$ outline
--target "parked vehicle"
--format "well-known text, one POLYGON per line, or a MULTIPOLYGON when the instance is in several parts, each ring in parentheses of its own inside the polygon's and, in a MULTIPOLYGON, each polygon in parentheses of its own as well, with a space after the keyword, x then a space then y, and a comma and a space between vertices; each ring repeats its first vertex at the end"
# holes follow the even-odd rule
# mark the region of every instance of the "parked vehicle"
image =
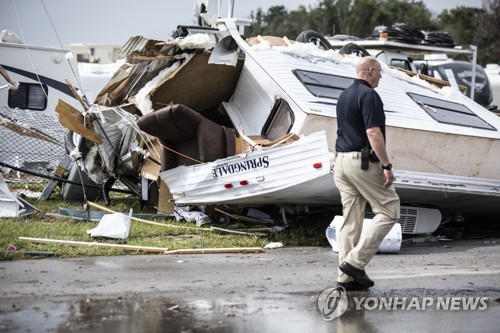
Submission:
POLYGON ((401 42, 401 38, 397 39, 391 39, 384 33, 377 38, 361 39, 350 36, 348 39, 345 35, 326 37, 332 47, 339 50, 348 47, 354 50, 361 50, 375 57, 380 61, 390 66, 450 82, 445 69, 450 69, 454 75, 454 82, 462 86, 467 95, 479 104, 490 110, 495 110, 497 105, 493 102, 493 94, 489 80, 482 66, 475 64, 477 50, 475 46, 469 47, 460 47, 450 43, 446 44, 426 43, 424 38, 421 43, 401 42), (447 55, 460 55, 469 57, 471 62, 453 60, 447 55))
POLYGON ((492 87, 493 96, 493 100, 492 104, 497 106, 497 113, 500 113, 500 109, 499 111, 500 105, 500 65, 498 64, 487 64, 485 70, 486 73, 492 87))

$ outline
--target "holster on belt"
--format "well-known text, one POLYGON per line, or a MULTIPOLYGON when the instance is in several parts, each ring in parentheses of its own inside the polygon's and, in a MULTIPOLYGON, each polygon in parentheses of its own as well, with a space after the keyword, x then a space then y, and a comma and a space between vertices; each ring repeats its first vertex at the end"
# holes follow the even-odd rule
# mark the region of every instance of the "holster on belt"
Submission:
POLYGON ((361 149, 361 169, 364 170, 368 170, 369 166, 370 153, 370 149, 367 147, 365 147, 361 149))
POLYGON ((366 171, 369 167, 369 162, 378 162, 380 161, 378 157, 374 151, 368 147, 365 147, 361 149, 361 169, 366 171))
POLYGON ((370 149, 370 151, 369 158, 370 162, 378 162, 380 161, 378 157, 373 150, 370 149))

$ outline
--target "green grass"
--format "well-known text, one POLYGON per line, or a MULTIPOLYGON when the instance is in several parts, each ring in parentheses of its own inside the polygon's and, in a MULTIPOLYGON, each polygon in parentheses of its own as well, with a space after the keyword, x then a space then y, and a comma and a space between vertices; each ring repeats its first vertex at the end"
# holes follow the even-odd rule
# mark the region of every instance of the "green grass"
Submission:
MULTIPOLYGON (((228 234, 224 234, 212 231, 207 231, 211 225, 231 229, 232 225, 225 225, 209 224, 197 229, 194 223, 186 222, 178 222, 173 219, 156 219, 155 222, 175 225, 179 227, 159 226, 136 221, 132 221, 128 238, 124 240, 93 238, 86 231, 97 226, 98 222, 90 221, 79 221, 74 219, 51 216, 45 213, 59 213, 59 207, 82 209, 82 202, 62 201, 57 193, 53 193, 48 201, 39 201, 35 199, 25 199, 40 211, 35 214, 23 217, 9 218, 0 218, 0 260, 44 257, 52 253, 56 256, 62 258, 84 256, 104 256, 130 254, 142 254, 149 253, 114 248, 94 246, 72 246, 60 244, 39 244, 28 241, 20 240, 19 237, 37 238, 72 241, 94 242, 168 248, 169 250, 195 248, 263 247, 271 241, 280 241, 286 246, 307 246, 328 245, 324 233, 327 223, 317 223, 316 218, 294 221, 286 230, 276 234, 270 234, 266 237, 228 234), (14 246, 17 252, 5 252, 9 246, 14 246)), ((120 194, 111 192, 111 210, 127 213, 132 207, 135 213, 156 213, 150 208, 142 209, 136 196, 120 194)), ((99 211, 96 207, 90 210, 99 211)), ((98 204, 105 206, 102 202, 98 204)))

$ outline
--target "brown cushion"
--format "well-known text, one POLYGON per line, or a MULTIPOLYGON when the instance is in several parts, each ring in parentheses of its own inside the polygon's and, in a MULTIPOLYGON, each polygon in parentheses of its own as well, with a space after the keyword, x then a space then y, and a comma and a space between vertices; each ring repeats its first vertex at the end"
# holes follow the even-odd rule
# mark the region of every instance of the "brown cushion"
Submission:
POLYGON ((175 153, 166 149, 162 150, 162 170, 170 169, 179 165, 191 165, 199 163, 195 161, 208 162, 235 154, 235 141, 236 133, 234 129, 224 127, 204 117, 195 111, 183 105, 177 104, 153 112, 140 117, 137 122, 140 129, 149 134, 158 137, 163 145, 168 147, 181 154, 175 153), (193 159, 186 158, 183 154, 193 159))

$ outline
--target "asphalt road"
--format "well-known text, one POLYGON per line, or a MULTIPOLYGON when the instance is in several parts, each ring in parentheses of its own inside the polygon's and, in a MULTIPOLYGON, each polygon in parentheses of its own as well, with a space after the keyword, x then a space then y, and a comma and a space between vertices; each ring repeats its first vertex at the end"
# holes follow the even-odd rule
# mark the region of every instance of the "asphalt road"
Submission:
POLYGON ((0 332, 290 332, 497 332, 500 325, 500 239, 485 239, 413 244, 404 244, 399 254, 377 254, 366 270, 376 284, 369 292, 347 293, 348 309, 340 317, 324 319, 318 307, 318 297, 324 290, 334 287, 338 262, 336 254, 327 247, 286 247, 255 254, 143 255, 131 255, 111 257, 87 257, 68 259, 51 258, 0 262, 0 332), (393 299, 405 300, 404 306, 386 307, 393 299), (475 311, 466 304, 476 304, 475 311))

